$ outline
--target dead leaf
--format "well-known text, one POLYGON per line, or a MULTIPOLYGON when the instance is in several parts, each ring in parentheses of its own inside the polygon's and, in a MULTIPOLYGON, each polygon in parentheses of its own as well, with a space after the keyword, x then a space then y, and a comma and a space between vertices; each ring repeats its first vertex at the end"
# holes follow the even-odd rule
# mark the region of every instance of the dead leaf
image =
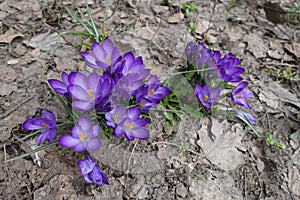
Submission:
POLYGON ((238 166, 244 163, 244 159, 242 153, 238 151, 237 147, 242 147, 243 145, 241 141, 245 133, 239 123, 234 126, 235 130, 233 129, 223 132, 224 128, 222 127, 225 126, 230 127, 227 121, 225 121, 222 123, 218 122, 216 119, 212 119, 212 124, 211 131, 214 136, 209 136, 209 128, 208 124, 203 124, 202 128, 197 132, 199 137, 197 143, 203 150, 204 155, 214 164, 226 171, 233 170, 238 166), (214 141, 210 138, 213 137, 214 141))
POLYGON ((284 48, 289 52, 291 53, 298 58, 300 58, 300 44, 298 43, 293 43, 293 47, 290 43, 286 43, 285 45, 284 43, 284 48))
POLYGON ((7 44, 11 43, 14 39, 18 37, 22 37, 24 36, 23 34, 18 32, 12 28, 9 28, 5 33, 4 35, 0 35, 0 43, 7 43, 7 44))
MULTIPOLYGON (((268 104, 271 102, 275 102, 279 100, 283 102, 291 103, 299 108, 300 108, 300 100, 297 96, 297 95, 290 92, 286 89, 284 88, 276 82, 269 82, 269 83, 261 85, 261 92, 260 99, 265 101, 268 104)), ((270 107, 274 108, 278 107, 278 103, 276 103, 276 106, 272 104, 269 105, 270 107)))
POLYGON ((248 45, 247 49, 251 52, 252 52, 255 57, 257 58, 261 58, 266 56, 267 48, 265 47, 265 43, 262 38, 258 36, 258 35, 254 33, 252 33, 245 35, 244 40, 244 41, 248 43, 248 45))

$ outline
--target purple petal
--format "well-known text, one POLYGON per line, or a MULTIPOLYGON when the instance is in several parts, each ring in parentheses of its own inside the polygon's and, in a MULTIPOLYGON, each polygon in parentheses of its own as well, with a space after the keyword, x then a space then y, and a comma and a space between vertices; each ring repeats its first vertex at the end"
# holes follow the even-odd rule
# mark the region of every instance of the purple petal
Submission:
POLYGON ((76 139, 69 135, 64 135, 66 136, 63 136, 59 139, 58 144, 59 144, 64 147, 66 148, 70 148, 74 147, 79 144, 81 144, 81 140, 80 139, 76 139))
POLYGON ((56 119, 55 115, 50 111, 48 110, 43 110, 41 113, 44 117, 50 120, 51 120, 55 121, 56 119))
POLYGON ((134 128, 136 129, 132 129, 129 134, 127 133, 129 135, 142 140, 145 139, 149 138, 150 134, 148 130, 144 128, 134 128))
POLYGON ((70 92, 71 96, 77 100, 86 101, 91 101, 91 97, 87 92, 87 90, 86 90, 80 86, 76 85, 72 85, 68 86, 68 91, 70 92))
POLYGON ((197 83, 194 90, 195 94, 202 93, 202 87, 198 84, 197 83))
POLYGON ((137 107, 131 107, 133 108, 129 108, 128 113, 128 117, 132 119, 133 120, 138 119, 139 118, 141 113, 141 109, 137 107))
POLYGON ((92 55, 86 52, 81 52, 81 54, 85 62, 89 67, 94 68, 98 68, 95 61, 96 61, 95 57, 92 55))
POLYGON ((98 138, 90 140, 86 143, 87 150, 88 149, 92 151, 96 151, 100 148, 102 143, 101 142, 98 138))
POLYGON ((114 49, 114 45, 112 41, 108 38, 107 38, 101 43, 103 44, 101 44, 108 55, 111 56, 114 49))
POLYGON ((70 85, 77 85, 81 87, 86 90, 88 90, 87 85, 87 77, 81 72, 74 72, 70 73, 69 77, 68 77, 70 85))
POLYGON ((92 129, 92 123, 89 117, 83 116, 81 116, 78 120, 78 124, 82 129, 84 134, 85 133, 89 133, 92 129))
POLYGON ((147 125, 148 121, 148 119, 142 118, 138 118, 140 119, 136 119, 134 122, 135 124, 141 127, 143 127, 147 125))
POLYGON ((28 130, 37 130, 45 128, 46 127, 41 124, 46 123, 44 122, 48 120, 44 118, 32 118, 27 120, 22 124, 23 129, 28 130))
POLYGON ((118 126, 117 126, 114 131, 116 137, 119 138, 124 134, 124 130, 122 129, 118 126))
POLYGON ((93 135, 95 136, 95 137, 99 135, 100 131, 100 126, 98 125, 94 125, 92 128, 93 135))
POLYGON ((55 137, 56 139, 57 133, 58 133, 57 128, 53 128, 49 129, 49 131, 47 137, 47 141, 50 142, 54 141, 55 137))
POLYGON ((99 88, 98 87, 101 77, 102 76, 100 76, 96 73, 91 73, 88 78, 87 82, 88 86, 88 89, 91 89, 92 91, 97 92, 99 88))
POLYGON ((49 79, 48 82, 55 92, 59 93, 60 94, 64 94, 68 92, 67 90, 67 86, 64 82, 54 79, 49 79))
POLYGON ((43 131, 38 137, 36 141, 37 145, 39 146, 47 139, 48 135, 50 132, 49 128, 48 130, 43 131))
POLYGON ((86 147, 84 146, 85 145, 80 142, 81 143, 77 144, 74 148, 74 151, 78 152, 82 152, 86 151, 86 147))
POLYGON ((73 102, 72 105, 73 108, 81 112, 84 112, 90 110, 94 105, 94 104, 89 102, 83 101, 75 101, 77 102, 73 102))
POLYGON ((96 165, 95 163, 90 161, 86 159, 82 160, 80 160, 77 162, 78 168, 79 166, 80 172, 84 175, 85 175, 91 172, 95 166, 96 165))
POLYGON ((85 133, 83 129, 80 127, 82 126, 76 125, 74 127, 73 125, 72 132, 72 137, 76 139, 80 140, 80 139, 79 135, 83 133, 85 133))
POLYGON ((210 96, 210 98, 215 100, 219 97, 221 90, 221 89, 217 87, 218 88, 215 88, 211 91, 210 96))

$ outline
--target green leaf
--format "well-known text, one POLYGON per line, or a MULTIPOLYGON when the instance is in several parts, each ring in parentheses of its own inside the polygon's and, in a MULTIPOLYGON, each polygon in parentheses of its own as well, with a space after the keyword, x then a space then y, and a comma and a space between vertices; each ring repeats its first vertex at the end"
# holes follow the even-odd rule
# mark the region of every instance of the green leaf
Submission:
POLYGON ((255 128, 246 115, 244 115, 244 117, 237 115, 236 116, 244 122, 247 124, 245 125, 248 125, 254 132, 258 137, 262 137, 260 135, 255 128))
POLYGON ((31 155, 45 149, 58 144, 58 142, 56 141, 49 143, 39 147, 26 153, 16 157, 6 160, 5 162, 8 162, 13 161, 18 159, 23 158, 27 156, 31 155))

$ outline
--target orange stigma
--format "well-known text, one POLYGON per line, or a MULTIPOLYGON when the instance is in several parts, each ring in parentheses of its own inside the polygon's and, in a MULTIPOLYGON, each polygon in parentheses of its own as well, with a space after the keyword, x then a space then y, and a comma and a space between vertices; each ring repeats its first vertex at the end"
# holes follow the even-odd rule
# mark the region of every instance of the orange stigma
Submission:
POLYGON ((155 91, 154 89, 150 89, 152 90, 148 91, 148 96, 152 95, 155 91))
POLYGON ((205 94, 204 99, 205 102, 208 101, 209 98, 207 94, 206 96, 205 94))
POLYGON ((243 98, 244 96, 245 95, 240 93, 235 95, 237 98, 243 98))
POLYGON ((109 62, 109 57, 110 56, 106 55, 105 60, 105 61, 108 66, 109 62))
POLYGON ((128 129, 132 129, 133 127, 133 125, 131 124, 129 124, 125 127, 128 129))
POLYGON ((139 104, 142 105, 145 103, 145 100, 141 100, 139 104))
POLYGON ((115 121, 118 120, 118 115, 116 113, 113 117, 113 118, 115 121))
POLYGON ((84 134, 80 134, 79 137, 81 140, 86 140, 87 136, 84 134))
POLYGON ((93 91, 89 89, 87 92, 91 98, 95 98, 94 97, 93 91))
POLYGON ((44 122, 43 121, 42 126, 44 126, 44 127, 48 125, 48 124, 44 122))

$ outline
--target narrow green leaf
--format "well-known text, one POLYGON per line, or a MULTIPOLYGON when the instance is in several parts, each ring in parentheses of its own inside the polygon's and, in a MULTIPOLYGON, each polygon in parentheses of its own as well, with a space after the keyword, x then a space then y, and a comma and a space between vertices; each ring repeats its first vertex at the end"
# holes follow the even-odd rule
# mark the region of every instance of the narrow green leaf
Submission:
POLYGON ((55 145, 59 143, 56 141, 49 143, 39 147, 26 153, 16 157, 6 160, 5 162, 8 162, 13 161, 18 159, 23 158, 27 156, 31 155, 45 149, 55 145))

